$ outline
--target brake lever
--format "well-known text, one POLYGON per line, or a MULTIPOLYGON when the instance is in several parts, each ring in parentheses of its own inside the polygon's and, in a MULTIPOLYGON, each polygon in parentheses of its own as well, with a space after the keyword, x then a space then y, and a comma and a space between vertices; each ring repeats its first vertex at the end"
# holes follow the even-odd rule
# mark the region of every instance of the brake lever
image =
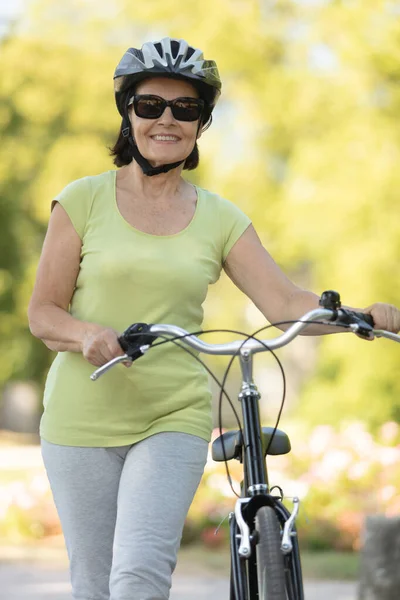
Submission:
POLYGON ((95 381, 105 373, 117 364, 124 362, 132 362, 138 357, 143 355, 150 347, 150 345, 144 345, 139 348, 137 352, 137 356, 134 356, 126 354, 117 357, 106 363, 97 369, 90 375, 90 380, 95 381))
POLYGON ((118 339, 121 348, 125 351, 124 355, 117 357, 108 362, 94 371, 90 377, 91 381, 95 381, 106 372, 114 366, 122 362, 129 362, 131 363, 142 356, 150 347, 157 337, 148 333, 151 327, 151 324, 141 323, 134 323, 124 331, 118 339))
POLYGON ((374 340, 374 322, 371 315, 346 309, 341 308, 337 311, 338 315, 336 322, 339 325, 346 325, 352 332, 365 339, 374 340))
POLYGON ((125 361, 131 361, 130 357, 126 354, 125 355, 119 356, 111 360, 100 367, 96 370, 90 375, 90 380, 95 381, 106 372, 111 369, 115 365, 125 361))
POLYGON ((353 323, 348 325, 349 329, 354 333, 360 337, 364 339, 371 340, 375 339, 375 334, 374 330, 369 324, 359 323, 353 323))

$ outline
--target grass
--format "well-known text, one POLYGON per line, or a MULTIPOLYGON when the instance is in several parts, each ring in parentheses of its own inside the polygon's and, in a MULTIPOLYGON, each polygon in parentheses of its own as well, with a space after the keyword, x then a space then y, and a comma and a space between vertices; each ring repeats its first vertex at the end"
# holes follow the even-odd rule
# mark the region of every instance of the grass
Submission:
MULTIPOLYGON (((359 556, 355 553, 323 551, 325 552, 310 552, 302 551, 301 557, 304 577, 308 579, 345 580, 357 580, 358 576, 359 556)), ((182 547, 179 556, 179 566, 188 573, 201 571, 208 572, 218 575, 229 574, 229 552, 228 548, 224 548, 210 549, 200 545, 195 544, 188 546, 182 547)))
POLYGON ((357 553, 325 551, 323 552, 304 552, 303 550, 301 557, 303 570, 305 578, 314 579, 345 580, 357 580, 359 568, 359 556, 357 553))
MULTIPOLYGON (((304 579, 337 580, 357 580, 358 574, 359 557, 356 553, 336 552, 307 552, 303 551, 301 555, 304 579)), ((213 575, 222 577, 229 576, 229 548, 221 547, 212 549, 199 544, 192 544, 181 548, 178 559, 178 571, 182 571, 187 575, 213 575)), ((0 562, 35 562, 58 563, 67 567, 67 556, 62 536, 55 536, 42 541, 9 546, 0 544, 0 562)))

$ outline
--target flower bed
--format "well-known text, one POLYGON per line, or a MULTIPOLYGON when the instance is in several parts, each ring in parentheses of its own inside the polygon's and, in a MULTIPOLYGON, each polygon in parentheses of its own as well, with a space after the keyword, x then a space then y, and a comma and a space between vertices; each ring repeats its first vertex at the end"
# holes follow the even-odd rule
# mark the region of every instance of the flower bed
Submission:
MULTIPOLYGON (((298 495, 301 500, 301 510, 298 522, 301 545, 310 549, 355 550, 359 548, 363 522, 366 515, 380 513, 390 516, 400 513, 400 427, 394 423, 386 423, 374 439, 360 422, 344 425, 338 432, 327 426, 319 426, 310 433, 300 426, 291 425, 292 452, 288 455, 269 458, 269 475, 271 485, 281 485, 290 506, 290 496, 298 495)), ((39 456, 37 447, 18 448, 19 458, 14 464, 9 460, 7 466, 0 469, 0 542, 10 544, 19 544, 26 540, 37 540, 62 533, 44 468, 39 458, 33 460, 35 452, 39 456)), ((187 517, 183 538, 183 545, 201 539, 207 547, 226 545, 228 537, 228 514, 234 509, 235 497, 228 482, 224 463, 215 463, 209 455, 203 478, 187 517), (220 524, 219 532, 215 536, 215 530, 220 524)), ((242 468, 238 461, 230 461, 229 468, 234 489, 239 494, 242 468)), ((18 450, 10 448, 8 454, 10 458, 18 450)), ((220 433, 215 430, 213 439, 220 433)))

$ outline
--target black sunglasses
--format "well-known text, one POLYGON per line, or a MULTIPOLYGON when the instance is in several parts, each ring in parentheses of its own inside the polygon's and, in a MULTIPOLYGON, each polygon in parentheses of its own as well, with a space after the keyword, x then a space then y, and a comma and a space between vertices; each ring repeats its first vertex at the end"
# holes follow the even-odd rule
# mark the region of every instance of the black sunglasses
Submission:
POLYGON ((173 115, 176 120, 183 121, 195 121, 199 119, 202 113, 204 106, 204 100, 187 97, 181 97, 168 101, 157 95, 135 95, 128 101, 128 106, 133 105, 135 113, 138 117, 149 119, 157 119, 162 115, 166 107, 170 107, 173 115))

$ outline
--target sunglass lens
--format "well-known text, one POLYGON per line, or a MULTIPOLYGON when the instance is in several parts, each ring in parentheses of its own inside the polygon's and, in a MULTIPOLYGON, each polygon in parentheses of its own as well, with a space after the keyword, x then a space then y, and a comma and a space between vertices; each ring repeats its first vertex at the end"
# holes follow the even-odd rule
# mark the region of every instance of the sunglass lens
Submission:
POLYGON ((153 97, 143 97, 138 99, 136 103, 135 110, 137 115, 143 118, 158 118, 162 114, 163 110, 163 102, 161 98, 153 97))
POLYGON ((201 112, 201 108, 199 104, 195 100, 193 101, 187 99, 183 100, 177 99, 174 103, 173 108, 173 112, 174 116, 177 120, 186 121, 195 121, 199 119, 201 112))

